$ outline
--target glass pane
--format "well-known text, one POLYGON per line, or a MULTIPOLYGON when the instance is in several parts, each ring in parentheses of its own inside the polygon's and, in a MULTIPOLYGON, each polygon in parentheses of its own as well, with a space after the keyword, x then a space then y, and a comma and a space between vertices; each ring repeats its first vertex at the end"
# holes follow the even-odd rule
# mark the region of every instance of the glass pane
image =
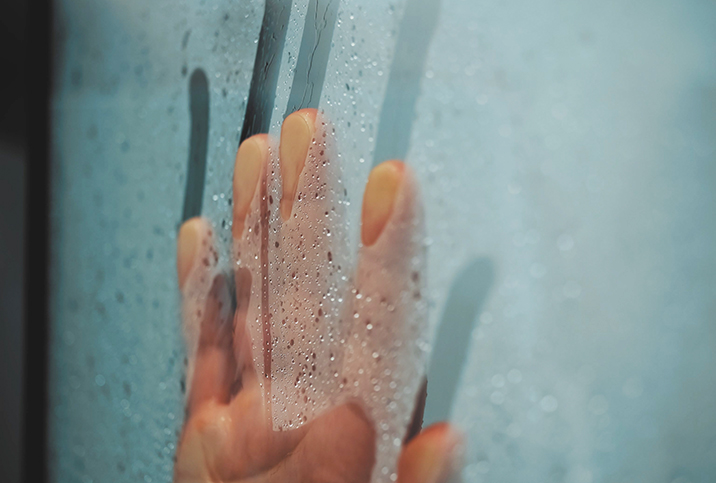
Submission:
MULTIPOLYGON (((376 461, 367 474, 372 481, 396 481, 396 464, 425 370, 428 378, 424 425, 447 419, 466 434, 463 481, 645 482, 694 483, 716 478, 716 416, 711 408, 716 392, 716 334, 712 325, 716 264, 713 184, 716 180, 716 72, 713 67, 716 5, 699 1, 559 2, 445 0, 208 2, 57 0, 53 105, 50 434, 52 481, 171 480, 203 326, 201 311, 218 299, 213 290, 238 289, 230 303, 245 309, 248 363, 256 369, 269 433, 297 434, 344 403, 359 400, 375 431, 376 461), (404 159, 419 186, 426 232, 420 231, 418 210, 390 239, 403 248, 369 265, 360 226, 362 198, 372 168, 391 158, 404 159), (280 143, 284 118, 300 108, 317 108, 319 120, 293 210, 285 220, 278 203, 284 191, 280 143), (201 214, 210 222, 217 258, 184 301, 186 348, 176 272, 177 233, 182 221, 201 214), (238 143, 260 132, 269 132, 266 175, 250 204, 241 241, 233 241, 235 199, 231 182, 238 143), (407 322, 396 329, 371 316, 407 322)), ((242 340, 233 317, 233 345, 242 340)))

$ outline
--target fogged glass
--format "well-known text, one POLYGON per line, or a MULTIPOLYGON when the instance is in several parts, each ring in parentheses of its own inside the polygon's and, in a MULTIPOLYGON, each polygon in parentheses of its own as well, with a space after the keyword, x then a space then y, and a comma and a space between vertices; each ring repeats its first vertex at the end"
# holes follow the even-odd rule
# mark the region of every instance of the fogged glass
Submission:
MULTIPOLYGON (((716 29, 716 7, 708 2, 645 1, 609 2, 410 0, 389 3, 347 0, 340 2, 266 2, 276 13, 269 28, 286 36, 268 65, 276 69, 275 86, 268 85, 266 130, 277 140, 284 117, 297 108, 315 107, 332 131, 327 198, 342 214, 320 227, 333 231, 331 258, 345 260, 340 274, 316 259, 320 289, 353 296, 351 277, 356 270, 362 193, 371 167, 389 158, 404 158, 415 174, 425 214, 425 304, 410 306, 428 323, 403 337, 432 341, 430 362, 416 354, 402 382, 417 387, 425 363, 429 385, 424 424, 448 419, 467 434, 464 481, 646 482, 693 483, 716 479, 716 374, 716 331, 712 322, 716 266, 713 184, 716 180, 716 29)), ((53 113, 50 459, 53 481, 170 481, 184 418, 187 369, 175 262, 177 230, 186 215, 203 214, 213 225, 219 271, 232 267, 232 172, 247 110, 265 7, 264 2, 56 1, 53 113)), ((274 374, 271 430, 303 425, 345 400, 341 380, 317 379, 305 382, 318 395, 310 402, 281 386, 281 374, 274 374)), ((380 432, 384 460, 372 472, 373 481, 391 481, 411 404, 396 413, 376 411, 383 393, 363 383, 360 395, 380 432)), ((310 290, 282 268, 283 237, 272 217, 269 241, 277 243, 267 276, 272 284, 310 290)), ((323 337, 314 355, 332 368, 333 347, 348 354, 350 342, 323 337)), ((329 309, 317 336, 341 318, 342 302, 329 309)), ((286 363, 283 374, 302 377, 298 367, 286 363)), ((373 351, 380 356, 388 338, 385 334, 373 351)), ((280 196, 280 181, 265 193, 280 196)), ((306 345, 285 352, 305 356, 306 345)), ((253 362, 264 360, 254 347, 253 362)))

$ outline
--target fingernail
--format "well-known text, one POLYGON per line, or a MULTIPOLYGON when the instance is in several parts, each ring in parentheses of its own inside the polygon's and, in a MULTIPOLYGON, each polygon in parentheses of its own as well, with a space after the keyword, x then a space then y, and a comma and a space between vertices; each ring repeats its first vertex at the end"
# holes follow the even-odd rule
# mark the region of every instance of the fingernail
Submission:
POLYGON ((179 232, 177 244, 177 267, 179 286, 182 290, 190 271, 193 265, 200 242, 201 232, 201 222, 200 218, 193 218, 182 224, 179 232))
POLYGON ((412 448, 415 453, 410 458, 417 462, 411 470, 413 476, 410 480, 415 483, 447 483, 455 478, 459 472, 462 463, 463 445, 463 437, 460 433, 445 423, 433 431, 442 433, 439 437, 429 438, 412 448))
POLYGON ((268 156, 268 140, 266 134, 259 134, 246 139, 240 146, 236 157, 233 186, 234 192, 234 217, 232 231, 235 238, 240 237, 243 231, 243 226, 256 190, 263 166, 268 156))
POLYGON ((364 245, 369 246, 376 242, 392 214, 394 203, 402 180, 405 167, 401 161, 386 161, 374 168, 370 173, 363 198, 361 239, 364 245))
POLYGON ((305 164, 306 159, 315 131, 316 109, 302 109, 291 114, 284 121, 281 130, 279 152, 283 191, 280 207, 282 219, 286 220, 290 217, 300 174, 305 164))

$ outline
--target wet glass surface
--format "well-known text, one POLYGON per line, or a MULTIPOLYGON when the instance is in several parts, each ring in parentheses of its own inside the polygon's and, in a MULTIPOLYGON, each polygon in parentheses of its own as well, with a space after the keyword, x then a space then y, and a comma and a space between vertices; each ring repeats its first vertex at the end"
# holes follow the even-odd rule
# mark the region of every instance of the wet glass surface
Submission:
MULTIPOLYGON (((182 220, 201 214, 212 223, 218 270, 228 274, 232 260, 232 175, 238 142, 266 130, 278 141, 283 119, 296 108, 315 107, 329 127, 327 154, 314 151, 307 159, 329 159, 322 181, 304 186, 306 195, 319 192, 329 220, 308 227, 312 214, 297 207, 299 226, 282 230, 278 207, 267 208, 265 263, 271 294, 265 305, 277 314, 291 289, 308 295, 288 303, 288 313, 327 319, 308 331, 324 338, 317 351, 327 370, 314 380, 313 373, 292 362, 315 349, 291 343, 296 326, 282 330, 279 316, 270 325, 288 348, 265 360, 261 347, 252 347, 259 374, 272 381, 272 428, 298 427, 346 400, 333 351, 351 352, 337 335, 329 344, 346 304, 311 305, 318 293, 355 294, 361 196, 371 167, 389 158, 404 158, 414 172, 426 219, 421 245, 427 249, 423 307, 415 304, 426 325, 406 339, 431 339, 436 347, 427 368, 426 423, 448 419, 466 432, 465 481, 706 482, 716 477, 716 333, 713 324, 716 254, 716 9, 710 2, 476 2, 470 0, 406 0, 393 2, 90 2, 57 0, 53 105, 50 469, 54 481, 171 481, 186 402, 187 353, 181 331, 181 303, 176 278, 175 241, 182 220), (311 375, 312 401, 296 399, 289 382, 311 375), (301 237, 314 237, 318 247, 297 250, 301 237), (310 284, 292 276, 315 266, 310 284)), ((352 395, 362 397, 370 415, 386 424, 386 435, 407 424, 409 403, 398 415, 371 413, 369 389, 352 395)), ((427 355, 399 356, 416 364, 404 377, 416 391, 427 355)), ((393 471, 376 466, 374 481, 390 481, 393 471)), ((267 182, 265 195, 280 197, 280 181, 267 182)), ((248 317, 255 333, 264 330, 264 320, 248 317)), ((277 170, 277 145, 273 144, 270 168, 277 170)), ((370 308, 357 310, 363 328, 370 308)))

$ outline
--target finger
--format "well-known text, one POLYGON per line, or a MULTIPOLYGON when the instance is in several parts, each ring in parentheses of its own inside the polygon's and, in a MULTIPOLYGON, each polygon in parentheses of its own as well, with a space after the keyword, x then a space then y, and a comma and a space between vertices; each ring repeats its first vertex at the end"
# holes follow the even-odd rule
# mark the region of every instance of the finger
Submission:
POLYGON ((454 479, 458 476, 462 463, 464 440, 462 434, 447 423, 436 423, 422 432, 411 441, 403 450, 400 457, 398 467, 398 483, 446 483, 454 479))
POLYGON ((207 221, 200 218, 193 218, 184 223, 179 231, 177 251, 177 265, 179 284, 182 292, 183 326, 187 351, 187 410, 192 411, 200 404, 210 399, 225 401, 234 375, 233 358, 231 351, 231 303, 225 279, 217 270, 218 255, 213 245, 212 231, 207 221))
POLYGON ((236 307, 234 319, 234 352, 240 384, 242 378, 247 377, 254 372, 254 368, 260 368, 262 348, 261 332, 251 334, 247 325, 247 319, 261 319, 262 287, 262 225, 265 231, 266 219, 266 170, 269 153, 269 137, 265 134, 257 134, 243 141, 238 149, 235 163, 233 183, 233 214, 232 233, 234 240, 233 247, 236 293, 236 307), (252 348, 252 342, 258 346, 252 348))
POLYGON ((233 217, 232 232, 235 239, 241 238, 244 232, 244 224, 252 205, 258 194, 257 189, 268 158, 268 135, 260 134, 251 137, 242 142, 236 156, 233 183, 233 217))
POLYGON ((377 466, 382 472, 384 467, 392 474, 413 414, 427 354, 426 333, 426 306, 423 297, 424 270, 423 219, 417 183, 411 169, 399 161, 390 161, 373 168, 364 192, 361 237, 363 244, 359 256, 352 315, 353 323, 347 344, 343 374, 344 393, 365 400, 370 415, 378 424, 377 466))
POLYGON ((279 152, 282 183, 281 214, 284 221, 290 218, 300 175, 303 170, 316 129, 317 110, 308 108, 297 111, 286 117, 282 125, 279 152))
POLYGON ((187 408, 190 413, 203 404, 213 400, 220 404, 228 403, 232 384, 236 374, 236 366, 232 346, 232 322, 231 301, 228 287, 223 273, 215 276, 204 304, 200 335, 193 378, 189 395, 187 408))
POLYGON ((183 291, 186 281, 193 266, 199 250, 204 239, 208 236, 205 221, 200 218, 192 218, 183 223, 180 228, 177 243, 177 270, 179 289, 183 291))
POLYGON ((331 394, 336 386, 341 365, 341 338, 340 310, 349 267, 346 232, 343 221, 344 197, 337 158, 332 152, 330 129, 313 109, 304 109, 288 116, 283 124, 280 140, 278 165, 270 171, 280 171, 282 188, 280 214, 274 212, 269 233, 269 282, 274 299, 271 303, 273 319, 268 323, 272 341, 270 360, 271 366, 271 408, 276 429, 297 428, 331 406, 331 394))
POLYGON ((405 168, 404 164, 398 161, 388 161, 377 166, 370 173, 364 196, 362 215, 361 238, 362 242, 366 247, 374 244, 382 233, 392 213, 400 185, 402 181, 405 168))

